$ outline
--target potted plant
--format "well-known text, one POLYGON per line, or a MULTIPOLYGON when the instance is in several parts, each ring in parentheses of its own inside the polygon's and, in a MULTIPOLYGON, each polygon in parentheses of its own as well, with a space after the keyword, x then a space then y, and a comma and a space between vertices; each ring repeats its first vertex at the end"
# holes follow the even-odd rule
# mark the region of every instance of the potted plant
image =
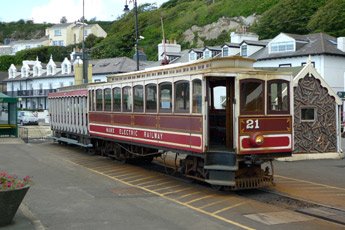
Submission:
POLYGON ((31 183, 31 180, 29 176, 27 176, 22 179, 18 178, 17 176, 8 174, 6 171, 0 171, 0 227, 10 224, 17 211, 18 208, 29 188, 31 183))

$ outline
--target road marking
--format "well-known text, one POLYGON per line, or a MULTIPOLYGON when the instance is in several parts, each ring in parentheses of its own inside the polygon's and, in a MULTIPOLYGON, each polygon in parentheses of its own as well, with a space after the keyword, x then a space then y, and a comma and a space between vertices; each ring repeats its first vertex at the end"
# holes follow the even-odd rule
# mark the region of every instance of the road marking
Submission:
POLYGON ((140 177, 141 179, 141 175, 136 174, 136 175, 131 176, 127 177, 122 177, 127 175, 120 176, 121 178, 122 179, 128 181, 126 180, 140 177))
POLYGON ((184 186, 182 185, 172 185, 174 186, 166 187, 154 190, 157 191, 155 192, 168 189, 184 186))
POLYGON ((341 188, 333 186, 331 186, 319 183, 312 182, 304 180, 291 178, 283 176, 277 175, 275 177, 287 179, 300 182, 307 183, 320 186, 330 188, 332 189, 343 190, 345 191, 345 188, 341 188))
POLYGON ((158 180, 152 181, 153 180, 142 183, 136 184, 136 186, 144 186, 145 184, 149 184, 154 182, 165 181, 166 179, 167 178, 163 178, 158 180))
POLYGON ((224 208, 216 211, 211 214, 217 214, 228 210, 233 208, 244 204, 248 202, 240 202, 240 203, 230 206, 224 208))
POLYGON ((191 195, 197 194, 202 192, 194 192, 192 193, 186 194, 182 196, 178 197, 178 199, 182 199, 191 195))
POLYGON ((140 181, 152 178, 157 177, 159 176, 148 176, 150 177, 139 178, 139 179, 127 181, 127 182, 131 183, 140 181))
POLYGON ((144 187, 147 188, 159 186, 166 184, 172 183, 172 181, 167 181, 165 182, 156 184, 147 186, 144 187))
POLYGON ((182 189, 169 192, 165 193, 161 193, 165 196, 166 195, 168 195, 172 194, 177 193, 188 190, 192 189, 194 188, 184 188, 186 189, 182 189))
MULTIPOLYGON (((135 187, 146 191, 156 195, 165 199, 176 203, 189 208, 196 211, 215 218, 216 219, 221 220, 225 222, 243 229, 248 230, 254 230, 256 229, 231 220, 217 215, 218 214, 213 214, 204 210, 198 208, 188 204, 169 197, 162 194, 149 189, 148 188, 133 184, 127 182, 110 176, 98 171, 88 168, 87 169, 97 174, 99 174, 122 183, 126 185, 135 187)), ((68 161, 76 165, 79 165, 72 161, 68 161)), ((194 194, 192 192, 191 194, 186 194, 188 195, 186 196, 194 194)), ((199 193, 201 192, 197 192, 195 193, 199 193)))
POLYGON ((213 197, 216 195, 208 195, 206 196, 200 197, 184 203, 188 204, 193 203, 197 201, 205 199, 206 198, 213 197))
POLYGON ((222 203, 226 200, 217 200, 219 201, 212 202, 202 206, 200 206, 197 208, 203 209, 214 205, 220 203, 222 203))

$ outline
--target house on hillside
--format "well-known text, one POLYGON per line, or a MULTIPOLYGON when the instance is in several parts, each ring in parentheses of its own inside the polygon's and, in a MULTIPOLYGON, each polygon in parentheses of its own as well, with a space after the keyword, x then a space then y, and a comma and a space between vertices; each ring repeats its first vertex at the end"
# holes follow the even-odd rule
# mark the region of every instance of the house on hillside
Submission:
POLYGON ((97 37, 106 37, 107 33, 97 24, 84 24, 80 22, 75 22, 71 23, 67 23, 57 24, 51 27, 46 29, 46 35, 49 39, 49 46, 66 46, 75 44, 83 42, 83 35, 84 39, 91 34, 95 35, 97 37))
POLYGON ((14 55, 19 51, 27 49, 37 48, 40 47, 47 46, 49 45, 49 41, 48 37, 43 37, 39 39, 23 40, 14 41, 10 42, 9 46, 12 47, 12 53, 10 54, 14 55))

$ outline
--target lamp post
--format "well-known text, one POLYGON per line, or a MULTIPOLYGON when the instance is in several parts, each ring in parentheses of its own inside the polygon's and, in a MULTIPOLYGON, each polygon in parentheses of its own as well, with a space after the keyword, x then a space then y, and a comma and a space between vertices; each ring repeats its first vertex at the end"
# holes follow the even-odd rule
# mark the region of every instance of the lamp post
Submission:
POLYGON ((85 51, 85 18, 84 13, 85 9, 84 0, 83 1, 83 8, 82 25, 82 53, 83 69, 83 83, 88 83, 88 78, 87 65, 85 51))
MULTIPOLYGON (((137 71, 139 71, 139 56, 138 43, 139 39, 138 22, 138 15, 137 0, 130 0, 130 2, 132 1, 134 5, 135 23, 135 47, 136 57, 137 71)), ((124 7, 124 12, 127 13, 130 11, 126 0, 125 9, 124 7)))

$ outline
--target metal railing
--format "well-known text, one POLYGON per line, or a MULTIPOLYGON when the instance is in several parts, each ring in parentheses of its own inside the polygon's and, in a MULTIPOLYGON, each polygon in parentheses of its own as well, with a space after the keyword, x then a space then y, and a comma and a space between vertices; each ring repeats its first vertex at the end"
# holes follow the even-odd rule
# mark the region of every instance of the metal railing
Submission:
POLYGON ((51 141, 51 131, 50 126, 19 126, 18 130, 19 136, 25 143, 38 142, 42 142, 51 141))

